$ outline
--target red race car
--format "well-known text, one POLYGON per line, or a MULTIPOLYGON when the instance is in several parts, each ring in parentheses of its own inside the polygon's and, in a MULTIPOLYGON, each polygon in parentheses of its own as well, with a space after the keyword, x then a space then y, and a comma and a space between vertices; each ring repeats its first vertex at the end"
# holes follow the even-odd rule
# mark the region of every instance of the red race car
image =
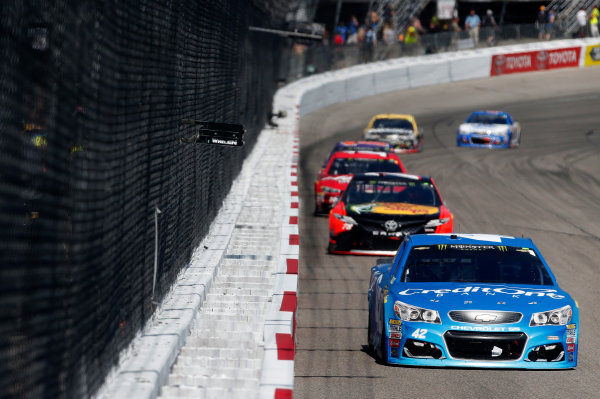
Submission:
POLYGON ((330 236, 328 249, 330 253, 365 255, 395 255, 404 236, 410 234, 439 233, 453 233, 453 215, 445 205, 432 179, 428 177, 397 173, 366 173, 355 175, 329 214, 329 228, 330 236))
POLYGON ((331 151, 325 160, 322 167, 325 168, 329 162, 334 153, 341 151, 377 151, 388 152, 392 150, 389 144, 384 142, 372 141, 343 141, 337 143, 331 151))
POLYGON ((342 192, 355 174, 370 172, 398 172, 403 173, 406 171, 398 156, 394 153, 387 152, 365 151, 340 151, 333 154, 330 158, 328 163, 319 173, 315 182, 315 214, 320 214, 328 212, 335 203, 342 192))

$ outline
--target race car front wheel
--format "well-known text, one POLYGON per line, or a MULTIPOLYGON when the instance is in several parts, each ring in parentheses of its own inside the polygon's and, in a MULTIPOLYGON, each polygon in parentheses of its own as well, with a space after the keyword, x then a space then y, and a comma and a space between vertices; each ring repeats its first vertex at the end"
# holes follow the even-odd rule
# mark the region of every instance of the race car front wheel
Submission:
POLYGON ((385 312, 383 312, 382 321, 382 327, 380 343, 379 348, 379 358, 380 362, 384 365, 388 363, 388 341, 386 337, 385 331, 386 327, 385 320, 385 312))
POLYGON ((371 311, 369 305, 368 320, 368 330, 367 335, 368 351, 373 354, 375 352, 373 342, 371 338, 372 336, 371 316, 371 311))

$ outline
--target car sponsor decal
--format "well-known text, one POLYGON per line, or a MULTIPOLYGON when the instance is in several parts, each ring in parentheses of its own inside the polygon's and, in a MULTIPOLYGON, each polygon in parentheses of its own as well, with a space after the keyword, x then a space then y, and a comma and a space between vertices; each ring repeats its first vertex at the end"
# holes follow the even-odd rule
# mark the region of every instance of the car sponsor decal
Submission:
POLYGON ((585 51, 585 66, 587 66, 600 65, 600 45, 594 45, 590 46, 587 46, 586 50, 585 51))
POLYGON ((331 176, 323 177, 320 182, 329 181, 335 181, 341 183, 348 183, 352 180, 353 176, 351 175, 342 175, 338 176, 331 176))
POLYGON ((559 337, 557 336, 549 336, 546 338, 550 341, 558 341, 559 339, 559 337))
POLYGON ((567 330, 567 337, 575 337, 577 335, 576 330, 567 330))
POLYGON ((439 207, 430 206, 405 203, 372 203, 368 204, 353 205, 349 207, 352 211, 360 214, 363 213, 387 214, 396 215, 430 215, 439 213, 440 211, 439 207))
POLYGON ((568 356, 570 362, 574 361, 574 357, 573 353, 569 353, 568 356))
POLYGON ((399 295, 406 296, 420 294, 437 294, 438 296, 446 294, 450 294, 469 295, 474 293, 478 293, 488 295, 494 295, 498 294, 511 295, 514 297, 519 297, 522 295, 528 297, 534 296, 539 297, 543 297, 545 296, 554 299, 564 299, 564 295, 557 294, 557 291, 553 289, 528 289, 528 290, 512 287, 498 287, 494 288, 490 287, 468 286, 452 289, 431 289, 411 288, 398 292, 399 295))
POLYGON ((576 343, 576 337, 567 337, 567 344, 572 344, 576 343))
POLYGON ((575 350, 575 344, 567 344, 567 351, 570 352, 574 352, 575 350))
POLYGON ((390 319, 389 322, 391 324, 400 325, 402 324, 402 320, 390 319))
POLYGON ((565 326, 567 327, 566 328, 569 330, 574 330, 576 328, 576 324, 569 324, 565 326))

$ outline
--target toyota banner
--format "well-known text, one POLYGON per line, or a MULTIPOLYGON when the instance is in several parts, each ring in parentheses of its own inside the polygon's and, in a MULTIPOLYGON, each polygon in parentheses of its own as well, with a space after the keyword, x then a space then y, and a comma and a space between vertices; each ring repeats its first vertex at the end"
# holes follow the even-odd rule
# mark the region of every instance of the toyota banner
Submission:
POLYGON ((567 48, 548 50, 543 50, 506 54, 500 54, 492 56, 491 76, 496 76, 506 74, 552 69, 572 67, 579 67, 581 47, 573 47, 567 48))

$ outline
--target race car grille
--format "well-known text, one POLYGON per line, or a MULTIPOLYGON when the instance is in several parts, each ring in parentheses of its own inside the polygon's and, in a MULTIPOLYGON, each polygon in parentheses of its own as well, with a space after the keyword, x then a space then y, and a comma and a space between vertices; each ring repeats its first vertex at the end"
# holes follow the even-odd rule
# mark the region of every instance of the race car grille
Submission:
POLYGON ((490 144, 493 140, 493 138, 487 137, 471 137, 471 142, 474 144, 490 144))
POLYGON ((511 333, 497 332, 499 333, 487 332, 455 331, 447 331, 444 335, 449 354, 455 359, 474 360, 504 361, 509 360, 516 360, 520 358, 523 352, 527 339, 527 335, 521 332, 511 333))
POLYGON ((522 313, 516 312, 492 311, 482 311, 470 310, 468 311, 450 311, 448 314, 453 321, 460 322, 478 324, 506 324, 519 322, 523 317, 522 313))
MULTIPOLYGON (((362 217, 355 217, 360 226, 367 231, 372 232, 374 231, 379 232, 392 233, 401 232, 405 234, 415 234, 424 231, 424 226, 430 219, 410 220, 397 220, 397 225, 393 231, 389 231, 386 227, 386 220, 362 217)), ((385 234, 378 234, 374 234, 383 236, 385 234)))

